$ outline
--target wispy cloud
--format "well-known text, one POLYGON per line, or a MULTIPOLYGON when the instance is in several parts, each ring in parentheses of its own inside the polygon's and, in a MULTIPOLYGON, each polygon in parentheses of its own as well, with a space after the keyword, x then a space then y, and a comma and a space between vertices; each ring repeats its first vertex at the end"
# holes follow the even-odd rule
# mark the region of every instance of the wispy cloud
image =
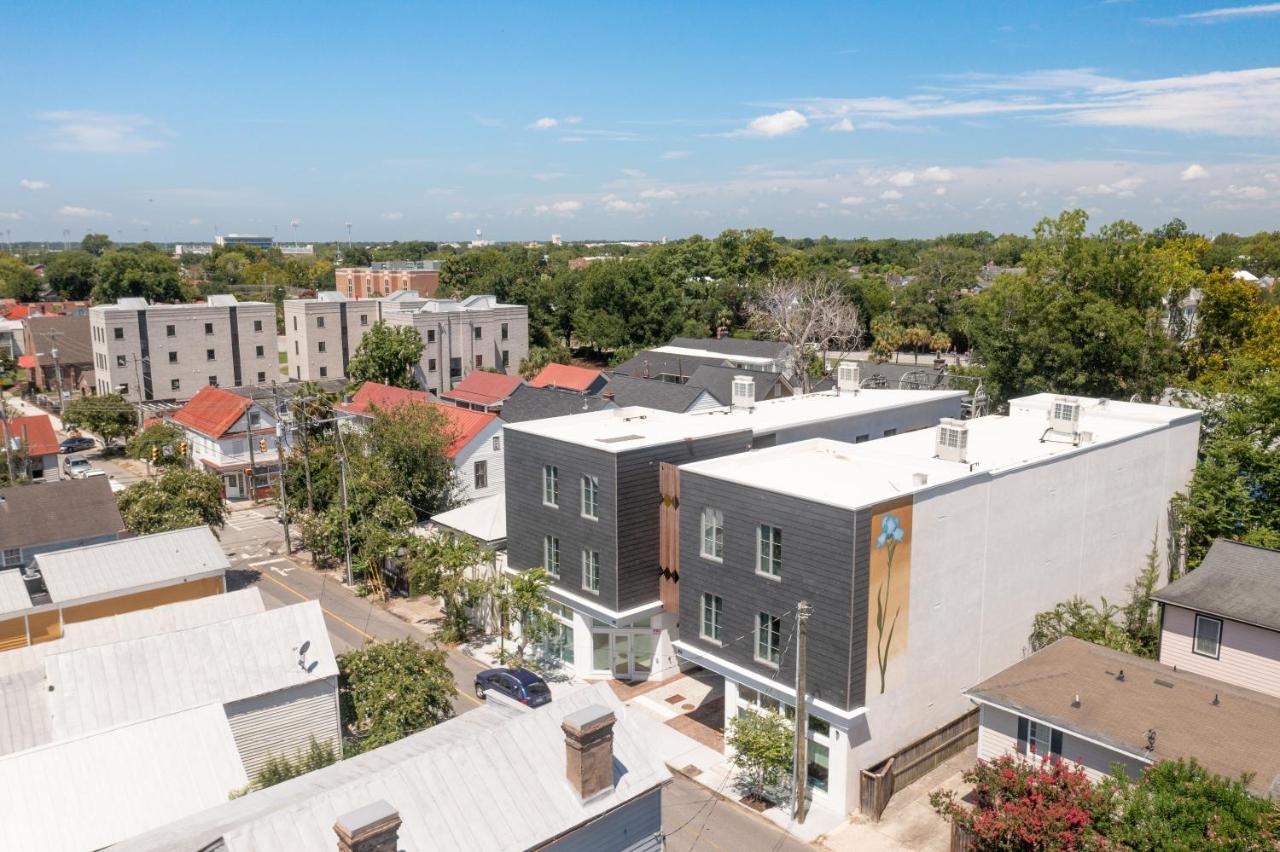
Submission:
POLYGON ((40 180, 21 179, 18 183, 21 188, 32 191, 39 191, 47 189, 49 185, 46 181, 40 180))
POLYGON ((459 211, 453 211, 446 216, 446 219, 450 221, 462 221, 471 220, 476 218, 476 214, 459 211))
POLYGON ((403 213, 399 212, 385 212, 381 214, 381 219, 389 221, 397 221, 403 219, 403 213))
POLYGON ((641 170, 633 168, 622 168, 621 171, 625 176, 632 178, 637 178, 637 179, 646 177, 646 173, 641 170))
POLYGON ((79 206, 63 206, 57 212, 59 216, 77 218, 110 218, 111 214, 107 212, 91 208, 79 206))
POLYGON ((677 192, 669 188, 658 189, 654 188, 644 189, 640 194, 640 197, 646 199, 665 200, 677 197, 677 192))
POLYGON ((1183 181, 1193 181, 1205 179, 1210 176, 1209 172, 1202 165, 1193 163, 1180 173, 1180 179, 1183 181))
POLYGON ((610 195, 606 195, 602 200, 607 210, 617 212, 635 213, 642 212, 648 208, 648 203, 637 201, 630 201, 610 195))
POLYGON ((1131 197, 1135 194, 1135 190, 1143 183, 1142 179, 1134 177, 1125 177, 1110 183, 1103 183, 1076 187, 1075 192, 1080 195, 1089 196, 1106 196, 1113 195, 1119 198, 1126 198, 1131 197))
POLYGON ((542 172, 533 174, 534 179, 543 182, 550 182, 558 180, 566 176, 564 172, 553 171, 551 172, 542 172))
POLYGON ((44 125, 44 135, 52 149, 94 153, 140 153, 156 149, 163 144, 161 137, 171 135, 155 121, 142 115, 105 113, 81 110, 46 111, 37 116, 44 125))
POLYGON ((828 130, 834 132, 853 132, 855 128, 851 119, 846 115, 827 127, 828 130))
POLYGON ((1205 24, 1224 23, 1244 19, 1276 15, 1280 15, 1280 2, 1229 7, 1222 7, 1196 12, 1177 15, 1172 17, 1146 19, 1151 23, 1196 23, 1205 24))
POLYGON ((563 200, 554 202, 535 205, 534 212, 539 215, 553 214, 565 217, 571 217, 583 207, 582 202, 575 200, 563 200))
POLYGON ((541 117, 534 121, 528 126, 532 129, 551 129, 558 126, 559 122, 556 118, 550 117, 541 117))
POLYGON ((744 127, 726 134, 730 136, 744 136, 774 138, 790 134, 806 128, 809 122, 805 115, 794 109, 787 109, 776 113, 760 116, 752 120, 744 127))
POLYGON ((0 220, 11 221, 18 221, 26 218, 27 214, 23 211, 0 211, 0 220))
POLYGON ((661 159, 666 160, 674 160, 688 158, 691 152, 682 150, 672 150, 664 152, 661 156, 661 159))

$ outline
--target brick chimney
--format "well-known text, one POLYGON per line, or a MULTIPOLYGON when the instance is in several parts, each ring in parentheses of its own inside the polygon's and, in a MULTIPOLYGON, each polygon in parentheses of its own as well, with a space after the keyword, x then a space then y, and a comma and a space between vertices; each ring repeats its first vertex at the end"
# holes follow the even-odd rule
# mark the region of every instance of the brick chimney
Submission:
POLYGON ((598 705, 592 705, 568 715, 562 721, 566 745, 566 776, 575 790, 584 801, 613 788, 613 727, 616 721, 614 714, 608 708, 598 705))
POLYGON ((338 852, 398 852, 398 829, 402 823, 397 810, 385 801, 380 800, 340 816, 334 825, 334 830, 338 837, 338 852))

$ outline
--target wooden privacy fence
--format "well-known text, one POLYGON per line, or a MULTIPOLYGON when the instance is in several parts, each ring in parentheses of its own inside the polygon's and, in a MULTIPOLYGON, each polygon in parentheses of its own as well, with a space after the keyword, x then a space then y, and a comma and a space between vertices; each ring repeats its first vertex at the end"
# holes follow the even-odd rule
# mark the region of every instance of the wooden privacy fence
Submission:
POLYGON ((912 743, 874 767, 860 771, 860 811, 874 821, 878 821, 894 792, 905 787, 934 769, 946 760, 977 740, 979 710, 975 709, 912 743))

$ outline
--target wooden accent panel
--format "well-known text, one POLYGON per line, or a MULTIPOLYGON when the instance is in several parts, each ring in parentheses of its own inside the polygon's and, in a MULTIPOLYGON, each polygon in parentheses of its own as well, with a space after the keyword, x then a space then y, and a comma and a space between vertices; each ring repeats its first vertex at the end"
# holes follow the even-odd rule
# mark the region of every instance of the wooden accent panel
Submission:
POLYGON ((65 608, 63 612, 63 622, 68 623, 80 622, 190 600, 223 593, 223 577, 210 577, 164 587, 65 608))
POLYGON ((30 641, 33 645, 58 639, 62 637, 62 624, 59 611, 55 609, 41 612, 28 614, 27 619, 30 641))
POLYGON ((0 651, 24 647, 29 644, 27 631, 26 620, 23 616, 15 619, 0 622, 0 651))
POLYGON ((659 563, 661 570, 659 589, 660 599, 666 611, 679 614, 679 562, 680 544, 679 521, 679 469, 674 463, 660 463, 659 478, 661 501, 659 531, 659 563))

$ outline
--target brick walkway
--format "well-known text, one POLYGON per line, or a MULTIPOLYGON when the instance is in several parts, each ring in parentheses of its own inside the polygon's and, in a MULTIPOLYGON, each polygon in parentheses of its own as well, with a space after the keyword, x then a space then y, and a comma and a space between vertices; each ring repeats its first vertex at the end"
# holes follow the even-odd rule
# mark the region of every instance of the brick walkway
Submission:
POLYGON ((724 700, 722 695, 704 702, 694 710, 664 722, 670 727, 719 753, 724 753, 724 733, 722 728, 724 715, 724 700))

